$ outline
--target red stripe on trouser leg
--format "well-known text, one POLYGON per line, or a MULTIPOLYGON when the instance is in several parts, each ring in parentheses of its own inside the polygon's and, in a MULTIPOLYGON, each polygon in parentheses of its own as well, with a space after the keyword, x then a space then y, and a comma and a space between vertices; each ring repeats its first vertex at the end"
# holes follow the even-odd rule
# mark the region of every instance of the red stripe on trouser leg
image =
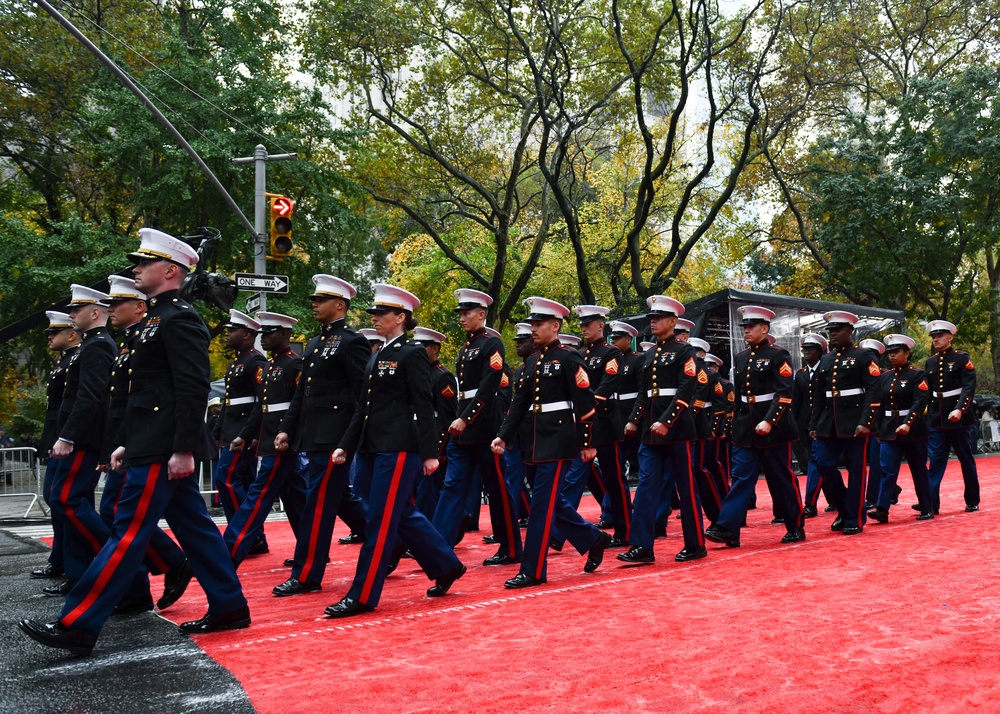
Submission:
POLYGON ((84 451, 78 450, 73 457, 73 461, 60 494, 59 499, 65 510, 66 517, 78 532, 83 535, 95 553, 101 550, 102 545, 98 539, 85 525, 79 518, 74 509, 68 502, 74 481, 78 474, 85 455, 84 451))
POLYGON ((399 485, 407 456, 407 452, 399 452, 397 458, 386 499, 386 503, 382 516, 373 554, 362 589, 359 601, 366 604, 377 573, 388 535, 391 522, 399 485))
POLYGON ((236 466, 243 452, 230 452, 234 454, 234 456, 226 473, 226 476, 224 480, 224 484, 229 495, 230 501, 234 508, 238 508, 237 498, 235 490, 233 486, 233 475, 236 466))
POLYGON ((858 509, 856 517, 858 525, 861 526, 864 513, 864 508, 866 488, 868 463, 867 459, 868 453, 868 443, 866 438, 864 446, 861 473, 861 479, 859 497, 858 509))
POLYGON ((327 488, 330 476, 334 467, 332 456, 332 451, 328 456, 328 465, 321 480, 316 502, 315 512, 314 510, 312 525, 309 536, 307 556, 300 573, 305 574, 306 579, 311 574, 311 570, 315 559, 315 550, 322 518, 322 514, 326 495, 327 488))
POLYGON ((280 456, 275 458, 271 469, 268 475, 264 485, 259 493, 248 518, 240 532, 235 539, 231 552, 232 557, 235 557, 238 549, 241 543, 245 538, 251 525, 259 512, 260 505, 265 498, 269 490, 281 460, 280 456))
MULTIPOLYGON (((693 461, 689 449, 687 452, 689 488, 689 497, 691 501, 691 511, 696 523, 699 516, 699 507, 696 500, 697 487, 693 471, 693 461)), ((702 529, 696 528, 697 532, 697 537, 699 546, 704 545, 704 535, 702 529)))
POLYGON ((564 461, 558 461, 556 471, 553 477, 550 499, 547 509, 546 518, 541 545, 540 544, 541 551, 535 575, 535 579, 541 579, 549 545, 554 514, 554 507, 559 494, 560 487, 559 482, 564 461))
POLYGON ((627 541, 630 535, 631 515, 629 507, 628 494, 628 488, 622 468, 619 456, 621 449, 620 445, 615 447, 615 466, 618 476, 617 480, 621 491, 621 500, 624 520, 625 522, 625 540, 627 541))
POLYGON ((66 627, 71 627, 99 597, 112 577, 125 554, 133 542, 145 519, 162 466, 161 464, 155 464, 151 466, 135 512, 124 534, 118 543, 107 564, 101 572, 88 593, 84 597, 78 606, 60 620, 61 624, 66 627))
POLYGON ((494 471, 497 479, 503 514, 505 523, 504 526, 507 533, 508 553, 509 557, 516 557, 516 550, 514 538, 514 529, 515 525, 510 508, 511 500, 506 489, 506 485, 503 473, 500 465, 499 456, 493 453, 494 467, 494 471))
POLYGON ((702 474, 712 493, 717 508, 721 509, 722 501, 721 497, 717 489, 712 475, 708 469, 704 468, 705 452, 704 448, 705 440, 698 440, 700 457, 699 461, 702 474))
POLYGON ((164 560, 162 559, 157 551, 151 547, 147 547, 146 555, 155 567, 158 570, 162 573, 167 573, 170 569, 164 560))
POLYGON ((804 508, 802 496, 799 481, 792 467, 792 456, 793 458, 791 443, 789 443, 787 461, 788 472, 791 476, 792 483, 795 494, 799 512, 799 518, 797 518, 796 523, 801 522, 801 518, 804 508))

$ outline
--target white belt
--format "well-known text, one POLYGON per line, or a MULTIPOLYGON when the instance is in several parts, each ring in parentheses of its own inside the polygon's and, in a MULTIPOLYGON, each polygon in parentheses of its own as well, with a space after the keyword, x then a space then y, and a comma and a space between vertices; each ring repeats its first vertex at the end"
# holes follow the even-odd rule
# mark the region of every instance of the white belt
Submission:
POLYGON ((282 402, 284 403, 266 404, 262 405, 262 411, 265 413, 271 413, 276 412, 283 411, 287 410, 290 406, 290 402, 282 402))
POLYGON ((234 406, 246 404, 251 404, 256 402, 256 397, 243 397, 232 399, 226 399, 226 406, 234 406))
POLYGON ((566 410, 570 410, 573 409, 573 404, 569 401, 561 401, 559 402, 553 402, 541 404, 534 404, 532 408, 535 413, 542 413, 566 410))
POLYGON ((772 401, 775 397, 775 393, 765 393, 767 394, 755 395, 749 395, 741 394, 741 401, 748 403, 756 403, 772 401))
POLYGON ((963 388, 959 388, 941 392, 935 392, 935 396, 938 398, 942 398, 956 396, 961 394, 963 388))
POLYGON ((474 398, 477 395, 478 389, 467 391, 459 391, 458 396, 459 400, 465 400, 474 398))
POLYGON ((886 409, 885 412, 887 416, 908 416, 911 411, 910 409, 900 410, 894 410, 886 409))
POLYGON ((638 397, 639 393, 637 392, 632 392, 628 393, 621 393, 617 394, 617 400, 625 400, 634 399, 638 397))
MULTIPOLYGON (((864 394, 864 390, 860 388, 850 388, 852 389, 840 390, 838 391, 836 396, 839 397, 852 396, 864 394)), ((833 391, 826 391, 825 396, 828 398, 833 398, 834 396, 833 391)))
POLYGON ((657 397, 672 396, 676 394, 677 390, 676 388, 659 388, 655 389, 647 390, 647 397, 657 397))

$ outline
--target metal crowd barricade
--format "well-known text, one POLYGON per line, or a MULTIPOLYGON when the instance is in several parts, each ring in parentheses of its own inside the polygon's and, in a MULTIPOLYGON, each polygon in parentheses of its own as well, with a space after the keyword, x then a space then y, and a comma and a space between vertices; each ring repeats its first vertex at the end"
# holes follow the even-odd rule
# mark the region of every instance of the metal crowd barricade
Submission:
POLYGON ((43 483, 42 472, 36 457, 36 449, 32 447, 14 447, 0 449, 0 497, 31 499, 23 517, 27 518, 37 503, 43 515, 48 515, 41 497, 43 483))

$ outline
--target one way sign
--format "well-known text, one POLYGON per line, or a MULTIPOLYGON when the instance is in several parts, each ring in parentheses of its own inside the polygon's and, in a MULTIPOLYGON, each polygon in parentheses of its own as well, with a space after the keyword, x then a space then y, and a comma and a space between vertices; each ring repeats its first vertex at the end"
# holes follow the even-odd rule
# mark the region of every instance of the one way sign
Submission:
POLYGON ((274 293, 288 293, 289 281, 288 276, 280 275, 252 274, 244 273, 236 273, 234 277, 239 290, 274 293))

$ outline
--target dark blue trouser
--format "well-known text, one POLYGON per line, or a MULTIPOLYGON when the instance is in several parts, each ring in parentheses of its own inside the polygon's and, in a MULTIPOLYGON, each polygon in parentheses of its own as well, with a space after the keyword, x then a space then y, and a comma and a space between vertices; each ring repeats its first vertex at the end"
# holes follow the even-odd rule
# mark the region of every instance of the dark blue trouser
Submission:
MULTIPOLYGON (((631 527, 632 509, 631 492, 623 479, 620 442, 613 442, 595 447, 597 452, 596 461, 583 462, 579 457, 572 462, 565 476, 563 490, 569 503, 575 509, 579 509, 585 487, 589 482, 593 490, 595 481, 599 482, 604 494, 600 495, 592 491, 602 504, 606 501, 610 504, 610 517, 614 527, 613 535, 627 542, 631 527)), ((565 539, 557 527, 553 532, 553 540, 561 545, 565 539)))
POLYGON ((868 447, 867 457, 868 471, 866 493, 866 501, 870 503, 875 503, 878 499, 879 488, 882 481, 883 473, 881 465, 880 450, 881 442, 873 432, 868 438, 868 447))
MULTIPOLYGON (((157 526, 152 534, 146 556, 145 564, 150 573, 161 574, 182 566, 185 561, 185 555, 178 545, 161 529, 157 526)), ((100 505, 100 514, 102 519, 108 527, 109 533, 113 523, 119 500, 125 484, 126 472, 109 470, 106 476, 105 484, 100 505)))
POLYGON ((682 526, 685 548, 697 548, 704 545, 704 528, 700 498, 695 480, 694 467, 694 450, 698 448, 696 441, 661 444, 641 444, 639 448, 639 460, 640 464, 639 481, 633 500, 633 517, 629 542, 633 545, 649 549, 653 547, 656 511, 665 488, 671 493, 676 489, 679 495, 682 526))
POLYGON ((701 502, 706 517, 713 522, 717 519, 727 491, 725 484, 721 482, 721 475, 717 476, 718 468, 718 463, 715 459, 715 439, 698 439, 695 451, 696 456, 695 475, 701 502), (716 464, 713 471, 713 460, 716 464))
POLYGON ((980 502, 980 488, 977 468, 973 454, 971 427, 961 427, 943 430, 931 427, 928 448, 930 493, 932 506, 935 511, 940 510, 940 487, 947 464, 949 452, 953 448, 960 463, 965 486, 964 498, 967 505, 978 506, 980 502))
POLYGON ((493 453, 488 443, 461 444, 450 441, 447 447, 447 467, 444 486, 433 517, 433 525, 452 548, 460 540, 459 528, 466 512, 466 504, 475 470, 480 468, 489 499, 489 507, 493 533, 500 545, 499 553, 518 559, 522 553, 522 543, 512 496, 507 487, 500 457, 493 453))
POLYGON ((110 531, 94 507, 94 492, 100 476, 97 470, 98 452, 74 449, 67 457, 53 460, 55 464, 51 487, 51 507, 54 514, 62 521, 64 528, 63 534, 64 566, 66 577, 73 580, 79 579, 87 569, 96 553, 100 551, 110 531))
POLYGON ((356 454, 358 479, 367 480, 370 485, 367 507, 368 516, 365 531, 365 541, 361 548, 355 576, 347 596, 374 608, 379 602, 394 544, 398 541, 408 549, 430 580, 434 580, 461 565, 452 548, 432 525, 425 515, 416 508, 411 498, 415 481, 422 473, 423 461, 419 454, 403 452, 377 452, 356 454))
POLYGON ((186 555, 196 578, 207 596, 210 614, 222 615, 245 607, 247 603, 221 534, 209 515, 195 475, 175 480, 168 479, 166 463, 129 467, 109 538, 67 598, 59 620, 66 627, 80 629, 96 636, 139 572, 152 535, 160 518, 165 517, 186 555))
POLYGON ((815 440, 805 437, 808 441, 809 447, 809 454, 805 500, 805 505, 817 508, 819 496, 822 491, 828 503, 831 503, 830 498, 827 494, 827 485, 822 478, 816 460, 817 445, 815 440))
POLYGON ((865 480, 866 474, 865 463, 867 452, 867 438, 863 436, 855 437, 839 437, 832 436, 816 438, 816 460, 820 476, 826 484, 825 493, 830 503, 839 513, 845 527, 863 526, 868 518, 865 508, 865 480), (837 463, 843 454, 848 474, 848 481, 845 485, 837 463))
POLYGON ((226 446, 221 448, 219 458, 214 475, 214 483, 228 523, 246 497, 247 484, 252 483, 257 465, 256 452, 247 449, 237 452, 232 451, 226 446))
POLYGON ((882 441, 880 449, 880 465, 882 474, 876 504, 887 512, 890 508, 895 492, 899 470, 904 456, 910 469, 913 480, 915 492, 922 512, 932 512, 932 508, 927 463, 928 443, 927 439, 882 441))
MULTIPOLYGON (((262 526, 274 503, 284 491, 290 480, 296 476, 297 454, 288 452, 280 454, 262 457, 259 471, 244 500, 230 520, 223 537, 231 556, 238 568, 258 539, 262 526)), ((286 506, 297 508, 294 518, 296 525, 300 524, 303 505, 305 501, 304 484, 300 481, 294 484, 293 491, 298 491, 286 506)), ((289 521, 293 520, 290 512, 289 521)))
POLYGON ((520 447, 515 444, 512 448, 505 450, 504 454, 505 476, 506 483, 515 505, 515 512, 518 519, 527 518, 530 512, 530 491, 526 479, 526 472, 520 447))
POLYGON ((583 519, 569 501, 562 480, 572 462, 567 460, 536 462, 531 502, 531 513, 525 539, 524 557, 519 571, 536 579, 545 580, 547 569, 547 552, 553 531, 556 525, 579 553, 585 553, 596 544, 601 535, 601 531, 583 519))
POLYGON ((327 562, 336 519, 347 489, 351 467, 349 463, 335 465, 332 460, 332 451, 308 451, 308 465, 303 475, 306 482, 306 500, 297 536, 291 577, 308 584, 321 584, 327 562))
POLYGON ((440 482, 441 472, 446 469, 447 460, 441 459, 438 471, 429 475, 421 474, 417 476, 415 491, 415 502, 417 509, 426 515, 433 516, 441 493, 440 482))
POLYGON ((50 458, 46 462, 45 474, 43 484, 43 500, 50 509, 50 518, 53 529, 53 535, 52 548, 47 562, 56 567, 64 567, 64 529, 63 520, 52 507, 53 500, 51 495, 52 481, 59 460, 50 458))
POLYGON ((783 519, 787 532, 793 532, 803 527, 804 515, 801 493, 798 480, 792 467, 792 447, 791 442, 768 447, 756 448, 732 445, 732 482, 730 490, 724 501, 716 524, 734 533, 738 534, 746 517, 751 493, 755 491, 759 475, 762 470, 774 502, 774 512, 783 519))

